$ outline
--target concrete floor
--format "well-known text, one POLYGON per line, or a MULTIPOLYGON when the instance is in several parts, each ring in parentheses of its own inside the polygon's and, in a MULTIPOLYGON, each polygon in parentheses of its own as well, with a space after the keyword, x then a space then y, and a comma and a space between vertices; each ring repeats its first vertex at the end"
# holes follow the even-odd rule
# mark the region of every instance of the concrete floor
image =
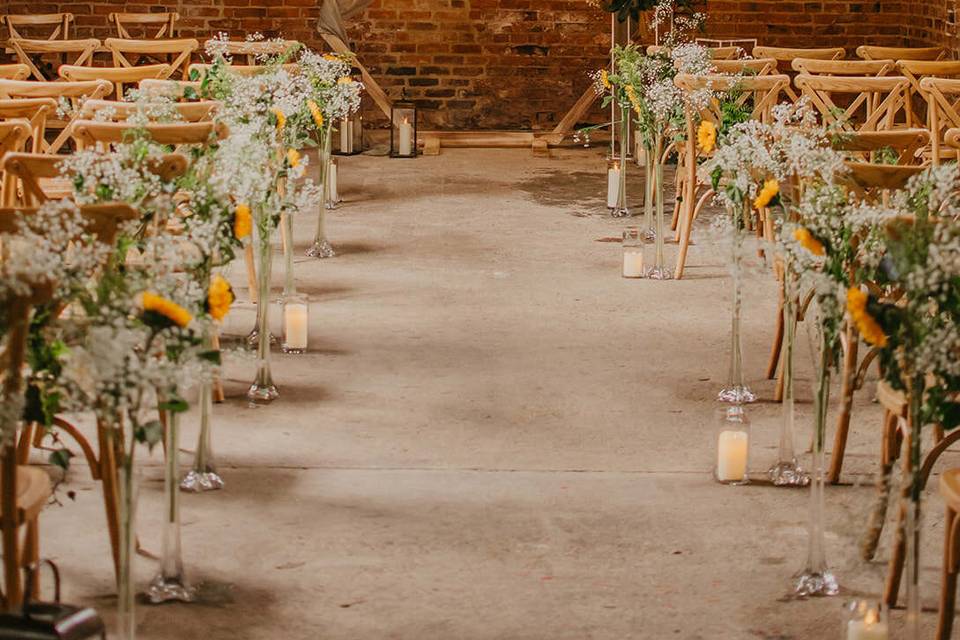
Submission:
MULTIPOLYGON (((603 150, 567 149, 548 159, 533 159, 528 151, 455 150, 409 162, 362 155, 341 160, 341 190, 347 202, 329 218, 329 233, 341 256, 329 261, 296 260, 298 288, 311 296, 311 352, 301 357, 274 353, 274 374, 282 396, 268 408, 248 409, 242 396, 253 375, 251 362, 238 360, 227 366, 227 403, 216 406, 215 444, 226 490, 182 497, 184 555, 191 578, 202 586, 200 603, 139 608, 140 637, 153 639, 536 640, 588 639, 821 639, 841 637, 842 602, 852 596, 877 597, 885 566, 860 562, 855 547, 871 501, 880 416, 867 391, 859 397, 847 460, 847 485, 827 489, 828 554, 845 590, 841 598, 805 601, 787 599, 791 576, 805 560, 808 493, 758 484, 737 488, 713 483, 715 394, 726 378, 730 287, 721 250, 702 227, 683 282, 628 281, 619 278, 621 221, 603 216, 603 150)), ((67 600, 95 605, 111 620, 114 602, 99 488, 78 464, 63 489, 77 492, 42 515, 42 552, 56 559, 63 570, 67 600)), ((762 399, 749 410, 755 426, 751 467, 758 475, 775 460, 780 413, 764 375, 776 294, 771 276, 757 268, 746 285, 745 340, 747 375, 762 399)), ((139 515, 143 547, 158 551, 162 469, 156 452, 145 468, 139 515)), ((924 558, 924 603, 935 608, 941 548, 941 503, 933 490, 928 501, 924 558)), ((810 440, 811 358, 801 350, 798 447, 810 440)), ((253 306, 240 303, 228 319, 226 333, 243 335, 253 325, 253 306)), ((312 236, 313 219, 306 215, 295 221, 299 256, 312 236)), ((185 418, 184 448, 193 448, 197 415, 185 418)), ((156 565, 143 557, 136 571, 145 584, 156 565)), ((241 264, 231 274, 242 300, 246 294, 241 264)), ((953 453, 940 466, 957 464, 953 453)))

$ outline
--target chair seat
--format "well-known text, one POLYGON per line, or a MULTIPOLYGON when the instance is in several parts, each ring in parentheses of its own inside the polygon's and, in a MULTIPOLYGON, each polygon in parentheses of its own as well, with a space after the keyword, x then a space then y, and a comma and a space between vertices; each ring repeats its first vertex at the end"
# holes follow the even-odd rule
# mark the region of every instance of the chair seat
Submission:
MULTIPOLYGON (((29 466, 17 466, 17 491, 16 502, 18 513, 18 525, 35 517, 46 504, 52 494, 52 485, 48 474, 41 468, 29 466)), ((2 493, 2 485, 0 485, 0 493, 2 493)))
POLYGON ((876 395, 878 401, 883 408, 897 416, 906 417, 907 409, 907 401, 904 393, 895 389, 885 381, 878 382, 876 395))
POLYGON ((943 472, 940 478, 940 491, 941 495, 948 506, 955 511, 960 511, 960 469, 951 469, 943 472))

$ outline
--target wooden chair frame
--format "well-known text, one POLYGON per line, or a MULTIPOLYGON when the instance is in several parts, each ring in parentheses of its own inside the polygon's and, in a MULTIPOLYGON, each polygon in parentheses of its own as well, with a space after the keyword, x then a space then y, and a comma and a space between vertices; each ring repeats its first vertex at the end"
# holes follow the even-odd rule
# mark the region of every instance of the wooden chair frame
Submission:
POLYGON ((47 36, 46 40, 69 40, 70 25, 75 21, 74 13, 50 13, 48 14, 8 14, 0 16, 0 24, 7 25, 9 38, 22 38, 26 36, 18 31, 18 27, 53 26, 52 32, 47 36))
POLYGON ((156 39, 176 37, 176 24, 180 18, 179 14, 175 12, 145 13, 112 12, 108 16, 109 22, 114 24, 118 37, 125 39, 137 39, 128 32, 128 27, 157 27, 157 31, 152 37, 156 39))
POLYGON ((20 63, 12 63, 10 64, 0 64, 0 79, 19 80, 24 80, 31 76, 31 70, 28 65, 20 63))
MULTIPOLYGON (((239 65, 231 64, 229 67, 230 71, 240 76, 244 76, 248 77, 260 74, 271 68, 263 65, 239 65)), ((212 65, 203 63, 194 63, 189 66, 187 72, 187 78, 192 77, 195 70, 197 73, 197 80, 200 81, 205 77, 212 65)), ((281 65, 283 69, 292 74, 298 73, 300 68, 295 62, 281 65)))
MULTIPOLYGON (((22 152, 27 139, 34 133, 29 120, 22 118, 12 118, 0 122, 0 158, 9 153, 22 152)), ((14 197, 17 191, 17 182, 5 172, 2 173, 0 192, 5 201, 8 197, 14 197)))
POLYGON ((933 77, 949 79, 960 79, 960 61, 933 61, 897 60, 898 74, 907 78, 910 83, 907 104, 908 126, 916 126, 922 123, 931 129, 930 114, 930 108, 926 109, 925 117, 919 123, 915 113, 915 99, 919 98, 927 106, 920 83, 924 77, 933 77))
POLYGON ((871 77, 842 77, 801 74, 794 79, 795 84, 819 112, 825 124, 836 126, 846 131, 873 131, 893 128, 896 123, 897 115, 904 110, 909 85, 909 81, 901 76, 871 77), (842 109, 836 105, 833 97, 838 94, 843 95, 856 95, 848 107, 842 109), (861 123, 854 123, 854 117, 862 108, 865 113, 861 123))
POLYGON ((941 589, 936 640, 950 640, 954 621, 958 575, 960 575, 960 469, 950 469, 941 475, 939 483, 940 494, 945 503, 943 564, 942 568, 941 589))
MULTIPOLYGON (((762 46, 758 46, 753 49, 752 54, 754 58, 771 58, 777 61, 777 70, 773 73, 788 73, 792 68, 793 61, 798 58, 822 60, 842 60, 846 54, 846 50, 840 47, 816 48, 793 48, 762 46)), ((791 101, 796 102, 800 96, 794 91, 793 87, 789 86, 784 90, 791 101)))
MULTIPOLYGON (((133 115, 150 106, 150 103, 135 103, 111 100, 88 100, 82 105, 79 116, 81 120, 91 120, 96 119, 96 115, 108 109, 112 111, 112 121, 116 122, 128 120, 133 115)), ((223 104, 217 101, 195 101, 191 102, 180 102, 171 106, 176 110, 183 122, 197 122, 210 120, 223 104)), ((2 113, 2 101, 0 101, 0 113, 2 113)))
POLYGON ((875 60, 832 60, 797 58, 791 62, 792 69, 800 73, 812 75, 843 76, 869 76, 880 77, 889 75, 896 70, 896 63, 893 59, 875 60))
POLYGON ((771 58, 751 59, 742 59, 724 60, 716 59, 712 61, 712 71, 716 74, 730 74, 745 73, 757 76, 773 75, 777 73, 777 61, 771 58))
POLYGON ((104 80, 108 81, 113 85, 114 93, 118 100, 124 100, 124 86, 128 84, 138 84, 145 79, 167 79, 173 72, 173 68, 166 64, 155 64, 136 67, 88 67, 68 65, 62 65, 58 71, 61 77, 69 81, 77 82, 81 81, 104 80))
POLYGON ((20 62, 29 67, 32 76, 39 81, 44 81, 48 80, 36 65, 30 54, 40 55, 49 54, 57 55, 63 63, 78 66, 91 66, 93 59, 93 55, 101 46, 101 42, 96 39, 54 40, 37 40, 18 38, 11 38, 8 42, 20 62), (75 54, 68 61, 67 54, 75 54))
POLYGON ((0 99, 0 118, 4 119, 17 118, 26 118, 30 125, 32 142, 31 151, 38 153, 42 151, 45 140, 47 119, 56 114, 57 102, 51 98, 22 98, 18 99, 0 99))
POLYGON ((947 57, 948 49, 941 47, 894 47, 862 45, 856 49, 856 55, 865 60, 889 59, 902 60, 933 61, 941 60, 947 57))
POLYGON ((932 153, 932 163, 937 166, 941 160, 941 148, 943 140, 943 130, 960 127, 960 79, 946 79, 930 77, 921 78, 919 85, 921 93, 927 103, 929 128, 931 133, 932 153))
POLYGON ((135 129, 146 131, 155 143, 170 145, 183 145, 208 144, 214 141, 226 139, 228 132, 227 126, 222 122, 207 121, 183 123, 155 123, 133 126, 123 122, 104 122, 88 120, 76 120, 71 127, 71 134, 81 148, 98 144, 103 145, 122 142, 128 132, 135 129))
POLYGON ((170 66, 173 73, 179 72, 182 78, 186 78, 187 69, 191 63, 192 57, 199 48, 199 42, 195 39, 147 39, 141 40, 114 38, 107 38, 104 42, 104 46, 110 51, 114 67, 133 67, 140 66, 145 59, 157 61, 170 66))
POLYGON ((279 56, 291 52, 302 45, 299 41, 291 40, 268 40, 264 41, 221 41, 221 45, 231 57, 243 57, 245 65, 256 66, 263 63, 258 62, 257 58, 263 56, 279 56))
POLYGON ((108 95, 113 88, 112 83, 104 80, 77 82, 47 82, 0 80, 0 98, 16 99, 21 98, 51 98, 55 100, 66 99, 70 101, 74 108, 74 113, 65 120, 47 118, 47 127, 50 128, 52 124, 63 130, 52 142, 41 141, 41 147, 45 153, 57 153, 70 137, 69 126, 77 117, 79 104, 83 99, 98 99, 108 95))

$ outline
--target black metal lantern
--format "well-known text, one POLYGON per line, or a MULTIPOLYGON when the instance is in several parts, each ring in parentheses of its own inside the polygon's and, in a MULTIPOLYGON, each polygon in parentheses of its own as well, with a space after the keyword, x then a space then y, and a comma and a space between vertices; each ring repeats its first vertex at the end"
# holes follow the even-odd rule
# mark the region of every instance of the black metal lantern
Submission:
POLYGON ((391 110, 391 128, 390 157, 413 158, 417 156, 417 111, 415 103, 408 101, 398 101, 393 103, 391 110))
POLYGON ((363 118, 359 110, 338 122, 337 127, 338 131, 334 136, 334 145, 333 153, 337 155, 354 155, 362 153, 364 149, 363 118))

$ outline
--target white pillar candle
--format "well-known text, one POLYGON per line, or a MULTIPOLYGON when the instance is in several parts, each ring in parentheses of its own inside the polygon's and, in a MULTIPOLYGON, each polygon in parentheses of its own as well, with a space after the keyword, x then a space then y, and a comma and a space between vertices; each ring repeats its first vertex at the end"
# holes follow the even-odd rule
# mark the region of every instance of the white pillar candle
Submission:
POLYGON ((399 155, 404 156, 410 156, 411 154, 413 132, 413 128, 407 119, 405 119, 399 126, 399 155))
POLYGON ((308 309, 306 304, 291 304, 284 305, 284 333, 285 337, 284 344, 285 349, 295 351, 304 351, 307 349, 308 335, 308 309))
POLYGON ((341 120, 339 129, 340 137, 340 153, 352 153, 351 145, 352 141, 352 136, 350 136, 350 121, 345 118, 341 120))
POLYGON ((718 443, 717 480, 724 482, 738 482, 746 478, 749 440, 747 432, 728 430, 720 433, 718 443))
POLYGON ((620 168, 618 163, 614 163, 608 170, 607 208, 614 209, 617 207, 619 195, 620 173, 620 168))
POLYGON ((336 162, 331 162, 329 169, 328 187, 329 189, 329 202, 335 204, 341 201, 340 200, 338 190, 338 166, 336 162))
POLYGON ((887 623, 881 620, 876 610, 872 609, 867 612, 863 619, 855 620, 850 620, 847 625, 847 640, 888 640, 888 628, 887 623))
POLYGON ((634 251, 632 250, 623 252, 623 269, 622 274, 624 278, 642 278, 644 274, 643 252, 641 247, 634 251))

